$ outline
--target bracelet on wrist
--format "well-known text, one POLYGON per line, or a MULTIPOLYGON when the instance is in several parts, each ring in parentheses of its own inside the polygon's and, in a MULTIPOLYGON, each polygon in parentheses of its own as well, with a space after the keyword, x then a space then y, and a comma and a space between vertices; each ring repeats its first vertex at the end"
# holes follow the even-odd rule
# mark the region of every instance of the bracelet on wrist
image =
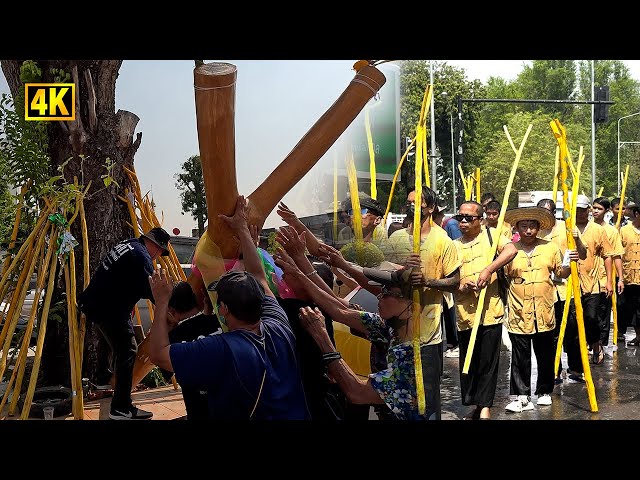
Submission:
POLYGON ((340 352, 336 351, 332 351, 334 352, 330 352, 324 353, 322 355, 322 360, 323 366, 327 366, 330 363, 336 360, 338 360, 342 358, 340 352))
POLYGON ((314 276, 312 275, 318 274, 317 269, 316 271, 315 269, 308 273, 306 273, 304 274, 308 277, 314 276))

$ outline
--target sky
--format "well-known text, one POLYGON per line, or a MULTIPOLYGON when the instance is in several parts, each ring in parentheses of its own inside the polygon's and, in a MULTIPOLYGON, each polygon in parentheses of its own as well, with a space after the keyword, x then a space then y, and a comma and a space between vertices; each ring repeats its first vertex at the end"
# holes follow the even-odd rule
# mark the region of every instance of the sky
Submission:
MULTIPOLYGON (((280 163, 321 116, 339 97, 354 77, 353 60, 205 60, 226 62, 237 66, 235 110, 236 173, 239 193, 249 195, 280 163)), ((187 213, 183 215, 174 176, 180 169, 180 165, 191 156, 199 154, 193 83, 194 60, 124 60, 116 85, 116 108, 133 112, 140 118, 135 132, 142 132, 142 142, 133 162, 144 194, 150 190, 155 201, 158 218, 164 217, 163 227, 168 231, 178 228, 182 235, 190 235, 197 222, 187 213)), ((449 64, 465 68, 468 79, 487 80, 491 75, 513 80, 521 71, 527 60, 446 60, 449 64)), ((330 151, 283 199, 299 216, 315 214, 313 203, 308 196, 310 186, 321 173, 331 169, 330 151)), ((635 79, 640 81, 640 61, 625 61, 635 79)), ((266 221, 265 228, 280 226, 279 217, 273 212, 266 221)), ((0 74, 0 94, 9 92, 5 78, 0 74)))

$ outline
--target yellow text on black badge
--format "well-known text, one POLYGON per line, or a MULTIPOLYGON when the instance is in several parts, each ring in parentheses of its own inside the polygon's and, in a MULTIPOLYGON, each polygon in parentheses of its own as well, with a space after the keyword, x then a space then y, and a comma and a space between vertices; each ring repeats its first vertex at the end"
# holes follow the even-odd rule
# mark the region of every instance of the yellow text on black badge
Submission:
POLYGON ((75 83, 27 83, 25 86, 25 120, 38 121, 48 120, 49 121, 68 121, 75 120, 75 83))

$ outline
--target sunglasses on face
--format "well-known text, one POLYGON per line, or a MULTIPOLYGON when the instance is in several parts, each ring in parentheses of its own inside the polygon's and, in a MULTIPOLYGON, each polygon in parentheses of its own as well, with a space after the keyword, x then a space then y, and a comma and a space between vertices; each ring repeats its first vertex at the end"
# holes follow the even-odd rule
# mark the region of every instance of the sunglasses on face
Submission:
POLYGON ((381 293, 377 295, 378 300, 379 300, 385 297, 404 298, 402 294, 398 292, 396 292, 390 291, 387 287, 383 287, 381 293))
POLYGON ((480 216, 474 215, 468 215, 458 214, 453 217, 453 218, 459 222, 465 222, 470 223, 477 219, 481 218, 480 216))
MULTIPOLYGON (((370 212, 370 209, 366 208, 361 208, 360 211, 361 211, 361 215, 363 216, 370 212)), ((353 209, 351 209, 347 212, 349 216, 353 216, 353 209)))

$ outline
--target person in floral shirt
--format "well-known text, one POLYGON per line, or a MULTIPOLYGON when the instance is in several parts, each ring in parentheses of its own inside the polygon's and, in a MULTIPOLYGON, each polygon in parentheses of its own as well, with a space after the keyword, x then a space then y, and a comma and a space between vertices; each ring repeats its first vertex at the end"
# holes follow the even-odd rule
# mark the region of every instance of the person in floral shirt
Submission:
MULTIPOLYGON (((418 407, 412 341, 413 336, 410 268, 405 267, 392 271, 367 268, 362 268, 362 274, 379 287, 378 306, 379 313, 363 312, 346 306, 337 298, 321 288, 312 280, 313 272, 303 272, 293 260, 281 251, 276 257, 276 262, 283 270, 287 277, 295 277, 298 284, 303 285, 315 303, 333 319, 363 333, 372 342, 388 343, 387 368, 371 374, 367 380, 359 378, 342 359, 328 336, 324 322, 324 317, 318 308, 304 307, 300 309, 301 324, 309 333, 320 349, 329 373, 352 403, 375 405, 386 404, 399 420, 427 420, 428 416, 419 414, 418 407)), ((428 384, 425 393, 428 412, 434 393, 428 388, 440 386, 428 384)), ((429 377, 428 369, 439 369, 439 365, 423 365, 423 369, 429 377)))

